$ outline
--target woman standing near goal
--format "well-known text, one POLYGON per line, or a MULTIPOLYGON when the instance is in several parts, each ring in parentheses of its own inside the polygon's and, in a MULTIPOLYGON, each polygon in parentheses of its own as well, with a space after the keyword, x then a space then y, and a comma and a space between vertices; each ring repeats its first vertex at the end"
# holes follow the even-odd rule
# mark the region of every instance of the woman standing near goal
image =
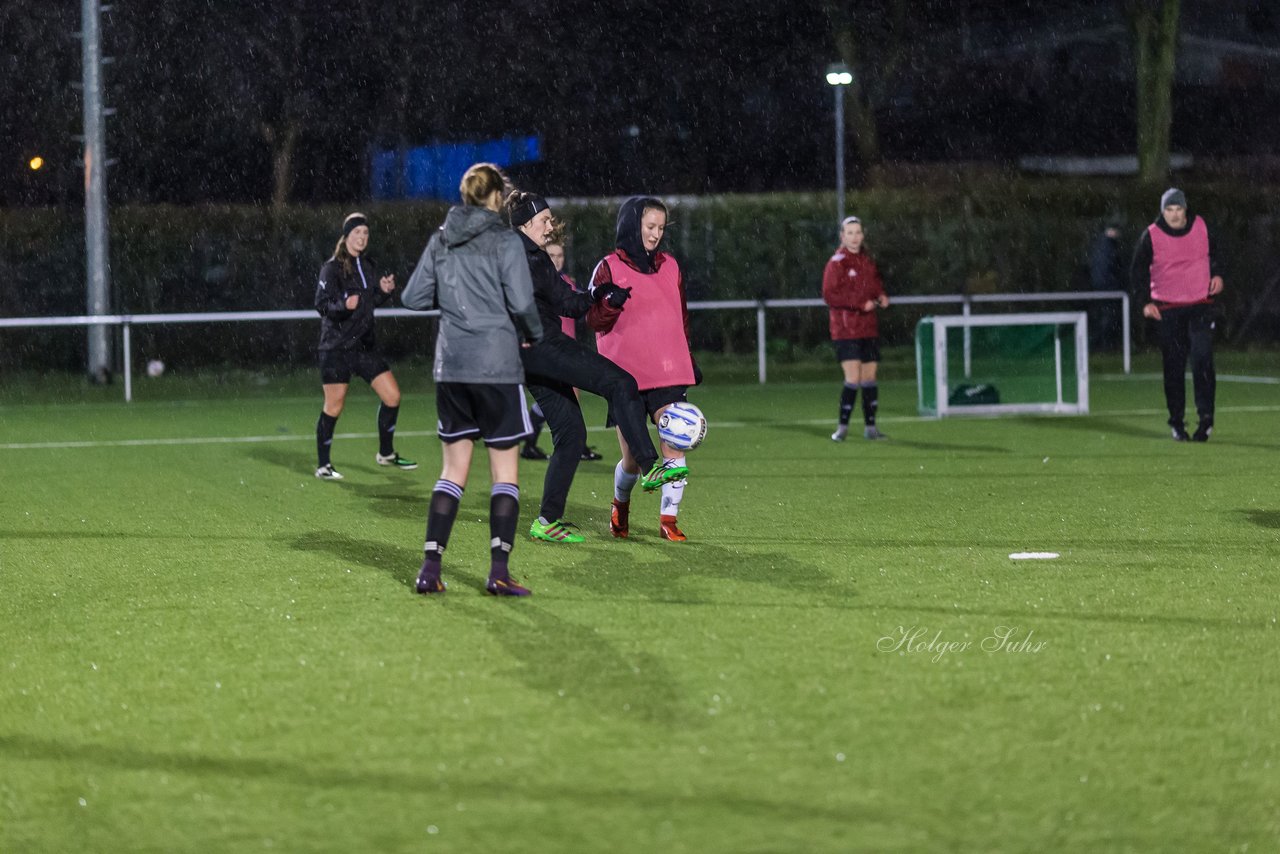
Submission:
POLYGON ((499 215, 507 182, 497 167, 483 162, 468 169, 459 185, 463 205, 451 208, 442 227, 431 238, 401 298, 405 306, 422 311, 438 307, 441 313, 433 369, 443 466, 429 503, 423 561, 415 587, 419 594, 442 594, 441 564, 468 477, 475 439, 482 439, 488 450, 491 479, 490 511, 491 561, 486 590, 492 595, 527 596, 531 592, 509 576, 509 560, 519 516, 518 445, 530 429, 524 398, 521 348, 537 344, 544 337, 522 244, 499 215))
POLYGON ((364 254, 369 242, 368 220, 364 214, 356 212, 346 216, 333 256, 321 267, 314 304, 322 320, 318 354, 325 402, 316 426, 318 465, 314 476, 327 480, 340 480, 344 477, 332 467, 330 452, 337 420, 343 411, 352 373, 367 381, 381 401, 377 417, 380 449, 375 458, 378 465, 415 470, 417 464, 400 456, 394 451, 393 440, 401 397, 399 388, 387 362, 377 351, 374 326, 374 308, 389 301, 396 285, 393 274, 379 277, 375 267, 364 254))
POLYGON ((831 438, 834 442, 845 440, 859 389, 863 392, 864 437, 872 440, 888 438, 875 426, 878 405, 877 366, 880 360, 877 309, 888 308, 889 302, 876 264, 865 250, 863 225, 857 216, 848 216, 841 223, 840 246, 825 267, 822 284, 823 298, 830 310, 830 333, 844 376, 837 427, 831 438))
MULTIPOLYGON (((605 300, 596 302, 587 317, 596 334, 599 353, 629 372, 636 380, 645 409, 654 422, 671 403, 687 400, 687 388, 701 380, 689 349, 687 305, 681 271, 675 257, 658 250, 668 221, 668 209, 659 199, 637 196, 626 201, 618 211, 615 250, 598 263, 591 277, 591 291, 615 286, 630 295, 623 308, 605 300)), ((615 488, 611 511, 611 532, 616 537, 628 537, 630 495, 641 473, 633 448, 619 429, 622 458, 615 468, 615 488)), ((688 538, 676 524, 686 482, 680 480, 662 485, 659 534, 664 540, 683 541, 688 538)), ((662 442, 663 465, 685 468, 684 453, 662 442)))

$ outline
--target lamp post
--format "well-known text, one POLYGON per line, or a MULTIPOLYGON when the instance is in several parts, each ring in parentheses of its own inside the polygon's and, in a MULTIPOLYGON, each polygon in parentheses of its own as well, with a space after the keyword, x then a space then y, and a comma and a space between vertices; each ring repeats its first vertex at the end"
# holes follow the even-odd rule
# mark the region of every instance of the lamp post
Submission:
POLYGON ((836 169, 837 223, 844 219, 845 186, 844 125, 844 88, 853 83, 853 74, 845 63, 835 63, 828 66, 826 74, 826 82, 833 87, 835 98, 835 149, 836 169))

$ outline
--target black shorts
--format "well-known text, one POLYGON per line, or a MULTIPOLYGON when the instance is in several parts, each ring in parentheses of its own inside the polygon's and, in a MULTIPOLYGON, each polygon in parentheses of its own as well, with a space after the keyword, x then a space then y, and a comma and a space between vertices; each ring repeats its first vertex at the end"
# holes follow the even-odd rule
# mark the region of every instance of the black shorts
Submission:
POLYGON ((319 350, 318 359, 323 384, 349 384, 352 373, 359 376, 367 382, 372 382, 379 375, 390 370, 389 363, 376 352, 363 350, 319 350))
POLYGON ((879 340, 877 336, 870 338, 848 339, 836 339, 832 341, 838 362, 853 361, 879 363, 880 359, 879 340))
POLYGON ((532 432, 522 384, 489 384, 440 382, 435 389, 438 418, 437 435, 445 444, 467 439, 482 439, 487 447, 499 450, 513 447, 532 432))
MULTIPOLYGON (((640 391, 639 395, 646 411, 652 420, 660 409, 672 403, 680 401, 687 401, 687 386, 670 386, 640 391)), ((616 427, 617 423, 610 410, 606 422, 606 427, 616 427)))

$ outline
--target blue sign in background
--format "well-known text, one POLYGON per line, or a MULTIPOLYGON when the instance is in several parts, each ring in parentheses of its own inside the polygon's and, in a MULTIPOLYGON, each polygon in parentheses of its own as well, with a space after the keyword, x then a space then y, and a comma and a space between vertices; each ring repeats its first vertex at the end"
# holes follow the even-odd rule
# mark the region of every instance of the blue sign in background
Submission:
POLYGON ((540 138, 535 136, 432 144, 407 149, 402 162, 396 149, 376 151, 372 159, 371 192, 375 200, 386 200, 404 198, 431 198, 457 202, 459 182, 466 169, 476 162, 491 162, 503 168, 522 163, 535 162, 540 159, 540 138))

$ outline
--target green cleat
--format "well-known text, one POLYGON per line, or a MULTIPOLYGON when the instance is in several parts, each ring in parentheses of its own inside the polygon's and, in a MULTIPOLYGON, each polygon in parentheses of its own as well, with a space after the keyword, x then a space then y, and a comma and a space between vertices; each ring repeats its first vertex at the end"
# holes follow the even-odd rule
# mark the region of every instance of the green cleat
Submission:
POLYGON ((641 477, 640 484, 644 491, 651 492, 665 484, 686 479, 690 473, 687 466, 672 465, 659 459, 648 472, 641 477))
POLYGON ((530 529, 529 534, 532 539, 555 543, 580 543, 585 541, 585 537, 568 529, 578 527, 572 523, 561 520, 544 524, 538 519, 534 519, 530 529))
POLYGON ((412 470, 418 467, 417 463, 402 457, 397 453, 393 453, 385 456, 380 453, 376 454, 375 458, 378 465, 383 466, 392 466, 404 470, 412 470))

